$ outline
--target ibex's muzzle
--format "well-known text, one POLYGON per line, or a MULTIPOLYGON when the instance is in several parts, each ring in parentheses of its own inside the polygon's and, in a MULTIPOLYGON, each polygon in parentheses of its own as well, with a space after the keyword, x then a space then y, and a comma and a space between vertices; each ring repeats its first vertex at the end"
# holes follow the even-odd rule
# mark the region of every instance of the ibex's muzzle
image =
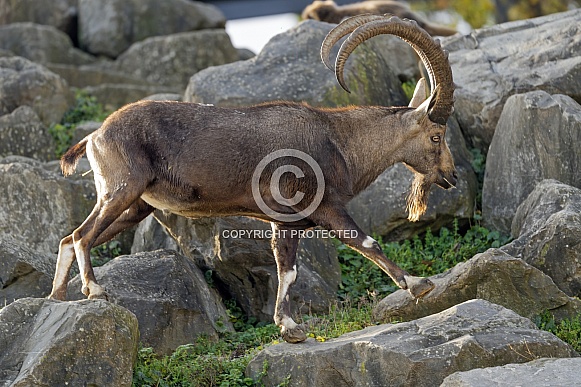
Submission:
POLYGON ((445 189, 455 188, 457 183, 458 176, 456 170, 452 170, 451 172, 446 172, 440 171, 438 180, 436 182, 437 185, 442 188, 445 189))

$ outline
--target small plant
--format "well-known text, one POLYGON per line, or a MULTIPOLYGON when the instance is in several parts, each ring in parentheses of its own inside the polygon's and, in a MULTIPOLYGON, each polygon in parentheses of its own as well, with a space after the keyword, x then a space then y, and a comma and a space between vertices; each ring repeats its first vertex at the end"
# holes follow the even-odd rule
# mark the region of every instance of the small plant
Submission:
POLYGON ((117 240, 113 240, 99 246, 92 248, 90 252, 92 265, 95 267, 102 266, 113 259, 121 255, 122 253, 121 243, 117 240))
POLYGON ((554 315, 549 311, 545 311, 538 316, 533 320, 538 328, 552 333, 572 346, 575 351, 581 352, 581 315, 577 315, 569 319, 564 319, 558 322, 556 322, 554 315))
POLYGON ((57 158, 60 158, 72 144, 73 134, 75 129, 80 123, 88 121, 103 121, 109 115, 96 100, 96 98, 83 91, 77 91, 75 98, 75 106, 65 113, 61 122, 50 126, 48 130, 55 141, 55 154, 57 158))
POLYGON ((241 332, 221 332, 219 341, 212 340, 205 336, 198 337, 194 343, 178 347, 173 354, 165 356, 157 356, 151 348, 141 348, 138 353, 138 357, 133 376, 133 386, 260 386, 260 382, 244 376, 244 371, 250 361, 264 346, 276 343, 279 336, 279 328, 273 324, 251 329, 241 332))
POLYGON ((417 82, 418 81, 413 80, 409 80, 403 83, 402 84, 402 88, 408 100, 408 101, 412 99, 415 89, 417 82))

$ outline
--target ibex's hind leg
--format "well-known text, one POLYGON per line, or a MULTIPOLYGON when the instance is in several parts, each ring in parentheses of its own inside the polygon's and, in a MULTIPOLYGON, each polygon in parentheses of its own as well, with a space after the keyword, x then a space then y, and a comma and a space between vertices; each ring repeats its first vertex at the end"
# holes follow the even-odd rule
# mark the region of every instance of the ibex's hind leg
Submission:
POLYGON ((395 263, 388 259, 377 242, 362 231, 347 213, 345 209, 329 208, 318 213, 325 214, 321 218, 315 219, 317 215, 310 217, 314 222, 327 229, 336 231, 341 241, 373 262, 392 278, 395 283, 402 289, 407 289, 414 297, 419 298, 430 292, 434 288, 434 284, 430 280, 426 278, 412 276, 404 270, 398 267, 395 263))
POLYGON ((72 234, 62 239, 59 245, 59 249, 52 290, 48 298, 65 301, 66 297, 66 287, 70 270, 75 259, 75 255, 72 236, 72 234))
MULTIPOLYGON (((66 300, 66 289, 68 281, 68 276, 71 268, 76 256, 75 255, 72 234, 60 240, 59 250, 52 291, 48 298, 53 299, 62 300, 66 300)), ((153 211, 152 207, 141 199, 137 199, 131 206, 102 233, 99 236, 93 246, 98 246, 110 240, 116 235, 126 229, 140 222, 153 211)))
POLYGON ((129 222, 125 219, 120 218, 122 214, 136 203, 137 207, 141 207, 147 210, 142 213, 136 211, 141 219, 151 212, 151 208, 140 200, 140 196, 145 188, 142 182, 126 181, 121 189, 117 188, 103 197, 99 195, 97 202, 92 212, 79 228, 74 231, 72 235, 75 253, 83 285, 82 291, 89 299, 102 298, 106 299, 107 295, 101 286, 97 284, 90 260, 90 250, 97 242, 106 240, 117 233, 129 223, 135 224, 137 222, 129 222), (118 220, 118 230, 111 229, 108 233, 108 228, 113 225, 118 220))
POLYGON ((272 242, 272 247, 277 265, 278 279, 278 288, 274 316, 275 324, 281 328, 281 333, 284 340, 291 343, 301 342, 306 340, 306 335, 302 328, 292 319, 291 314, 290 300, 289 291, 296 278, 297 273, 296 264, 296 253, 299 240, 299 236, 291 235, 291 230, 277 225, 271 222, 273 231, 272 242))

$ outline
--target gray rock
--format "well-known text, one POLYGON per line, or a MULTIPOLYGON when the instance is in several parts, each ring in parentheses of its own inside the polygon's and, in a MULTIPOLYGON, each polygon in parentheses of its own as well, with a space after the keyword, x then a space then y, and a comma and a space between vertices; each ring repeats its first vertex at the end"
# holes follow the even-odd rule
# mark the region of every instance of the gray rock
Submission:
POLYGON ((45 64, 50 62, 59 63, 65 63, 79 65, 92 63, 96 61, 94 57, 80 50, 73 47, 73 43, 68 35, 52 26, 48 26, 31 23, 15 23, 4 26, 0 26, 0 48, 11 51, 15 54, 26 58, 34 62, 45 64))
POLYGON ((17 108, 10 113, 0 116, 0 157, 12 155, 19 155, 47 161, 55 158, 55 148, 53 139, 46 127, 40 120, 37 115, 31 107, 25 105, 17 108))
POLYGON ((151 214, 138 224, 134 237, 134 240, 131 249, 131 254, 135 254, 141 252, 146 252, 163 249, 180 251, 180 248, 176 240, 167 233, 167 232, 151 214))
POLYGON ((379 302, 372 314, 377 321, 388 321, 401 320, 408 321, 440 312, 459 303, 472 299, 483 299, 501 305, 514 311, 524 317, 531 318, 549 309, 559 316, 571 316, 581 311, 581 301, 567 296, 555 284, 550 277, 522 260, 511 256, 499 249, 491 249, 465 262, 459 264, 444 273, 430 277, 436 286, 434 290, 421 300, 413 299, 407 291, 399 290, 389 295, 379 302))
POLYGON ((581 366, 581 358, 563 358, 559 359, 545 358, 541 358, 522 364, 510 364, 498 367, 478 368, 473 370, 455 373, 446 377, 440 387, 472 387, 507 386, 533 386, 554 387, 573 386, 579 384, 579 369, 581 366))
POLYGON ((223 29, 207 29, 207 30, 179 33, 166 36, 148 38, 134 44, 118 57, 115 64, 120 71, 132 74, 153 84, 172 86, 180 90, 184 90, 191 76, 201 70, 211 66, 217 66, 233 62, 238 60, 238 53, 232 45, 229 37, 223 29))
POLYGON ((19 243, 23 243, 29 248, 44 253, 56 253, 61 239, 81 224, 92 209, 95 201, 95 190, 91 175, 84 179, 65 178, 61 175, 45 170, 43 164, 28 158, 11 156, 0 160, 0 195, 4 198, 0 203, 0 236, 7 235, 11 236, 19 243))
POLYGON ((377 178, 368 188, 351 200, 347 207, 350 214, 359 226, 368 234, 382 236, 384 240, 389 241, 407 239, 429 227, 436 230, 456 219, 461 223, 466 222, 473 217, 477 184, 475 175, 470 162, 471 156, 466 147, 464 139, 456 121, 452 118, 449 122, 446 138, 454 158, 459 178, 456 190, 443 190, 435 186, 431 189, 428 205, 428 209, 418 222, 407 221, 406 200, 413 177, 413 173, 402 164, 398 164, 388 169, 377 178))
POLYGON ((56 256, 51 254, 45 254, 29 249, 25 244, 16 242, 11 236, 3 235, 0 241, 0 304, 5 305, 10 303, 17 299, 27 297, 44 297, 49 294, 52 286, 52 280, 56 263, 56 256))
POLYGON ((73 139, 72 143, 75 144, 81 141, 85 137, 96 130, 99 129, 103 122, 91 121, 86 121, 76 126, 73 133, 73 139))
POLYGON ((214 6, 195 1, 181 0, 167 0, 162 2, 154 0, 79 0, 79 42, 82 49, 94 54, 116 57, 124 51, 132 44, 148 37, 166 35, 182 32, 203 29, 224 27, 225 23, 224 15, 214 6))
MULTIPOLYGON (((128 309, 135 314, 139 323, 140 340, 143 345, 153 347, 156 353, 170 354, 180 345, 191 343, 200 335, 205 335, 211 338, 217 338, 217 332, 233 330, 225 309, 216 291, 209 288, 201 272, 192 261, 172 251, 159 250, 154 252, 118 257, 103 266, 94 269, 97 280, 106 290, 111 301, 128 309)), ((69 282, 68 289, 69 299, 77 300, 86 298, 80 291, 81 287, 80 277, 78 276, 69 282)))
POLYGON ((139 78, 130 73, 129 74, 115 70, 113 61, 104 61, 91 65, 84 65, 78 66, 69 64, 55 63, 50 63, 46 64, 47 68, 67 81, 68 84, 73 87, 82 88, 93 86, 98 86, 102 84, 122 84, 143 86, 152 84, 141 78, 139 78))
POLYGON ((551 277, 557 286, 570 297, 581 297, 581 190, 554 180, 544 180, 537 184, 533 191, 519 207, 512 224, 512 234, 515 240, 502 249, 514 256, 522 259, 551 277))
POLYGON ((138 337, 137 321, 134 315, 125 309, 102 300, 73 302, 59 302, 50 300, 26 298, 17 301, 0 310, 0 380, 7 386, 21 387, 28 386, 80 386, 87 385, 103 387, 108 386, 131 386, 133 364, 137 356, 138 337))
POLYGON ((543 179, 555 179, 569 185, 581 188, 581 153, 578 148, 581 141, 581 106, 571 98, 563 95, 551 95, 541 90, 512 96, 508 99, 498 122, 497 129, 488 153, 482 197, 482 206, 483 220, 487 226, 506 233, 510 232, 512 220, 519 205, 533 190, 536 184, 543 179))
POLYGON ((19 106, 28 105, 34 110, 44 125, 48 127, 52 123, 60 122, 64 114, 73 103, 73 95, 64 80, 41 65, 32 62, 22 57, 0 57, 0 115, 11 113, 19 106))
MULTIPOLYGON (((156 217, 176 240, 181 252, 195 261, 197 265, 205 271, 211 270, 217 287, 229 298, 235 299, 245 313, 261 321, 272 322, 278 282, 276 267, 270 243, 270 226, 266 223, 244 217, 212 218, 193 220, 171 214, 164 214, 160 211, 155 211, 156 217), (240 231, 256 233, 252 235, 242 235, 240 231)), ((327 313, 329 307, 336 299, 336 293, 340 280, 340 270, 335 247, 330 240, 311 238, 305 238, 300 242, 297 254, 297 279, 290 293, 293 306, 297 312, 327 313)), ((137 251, 139 246, 145 249, 158 248, 171 245, 166 234, 157 228, 156 221, 140 226, 136 233, 133 252, 137 251), (142 235, 156 235, 155 243, 144 244, 142 235)))
POLYGON ((345 80, 352 92, 348 94, 338 85, 333 74, 322 64, 319 53, 321 44, 332 25, 310 20, 304 22, 293 28, 272 38, 257 56, 248 60, 211 68, 199 72, 191 78, 183 100, 191 102, 210 103, 223 106, 241 106, 276 100, 303 101, 316 106, 361 105, 408 105, 401 87, 401 83, 389 65, 392 53, 385 47, 385 39, 372 40, 362 45, 351 55, 345 70, 345 80))
POLYGON ((478 368, 525 362, 541 357, 571 357, 576 355, 573 349, 550 333, 538 330, 531 321, 503 307, 481 300, 472 300, 450 308, 440 313, 410 322, 374 326, 321 343, 311 339, 301 345, 285 344, 273 345, 263 350, 249 363, 246 374, 257 378, 263 371, 264 363, 268 363, 268 369, 261 379, 265 385, 276 385, 290 379, 290 386, 439 386, 445 377, 455 372, 478 368))
POLYGON ((33 23, 52 26, 66 33, 73 38, 77 30, 77 4, 78 0, 53 0, 49 1, 43 0, 0 0, 0 25, 22 22, 31 22, 33 23))
POLYGON ((83 88, 88 94, 96 98, 97 102, 101 104, 105 110, 113 111, 125 105, 142 99, 152 94, 169 93, 176 93, 181 91, 181 89, 169 86, 165 86, 146 84, 141 85, 117 83, 104 83, 96 86, 90 86, 83 88))
POLYGON ((579 29, 581 22, 581 8, 571 11, 537 18, 506 23, 474 31, 468 35, 458 34, 443 41, 443 46, 450 51, 450 60, 457 89, 455 93, 455 114, 469 142, 485 152, 492 140, 503 107, 509 96, 533 90, 543 90, 551 94, 566 94, 581 103, 581 44, 579 29))

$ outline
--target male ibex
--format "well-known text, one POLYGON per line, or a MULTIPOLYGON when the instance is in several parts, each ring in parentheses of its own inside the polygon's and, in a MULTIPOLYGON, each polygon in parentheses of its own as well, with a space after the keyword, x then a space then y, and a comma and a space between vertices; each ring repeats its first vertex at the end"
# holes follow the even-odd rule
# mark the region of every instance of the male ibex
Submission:
POLYGON ((430 34, 434 36, 448 36, 456 34, 458 32, 451 28, 428 22, 416 13, 415 13, 404 3, 398 1, 384 0, 370 0, 339 6, 332 0, 315 0, 302 11, 302 19, 311 19, 338 24, 345 18, 362 14, 378 14, 376 15, 390 14, 402 18, 414 20, 424 29, 430 34))
POLYGON ((428 279, 411 276, 387 258, 377 243, 356 225, 345 209, 347 202, 371 183, 389 166, 401 161, 416 173, 408 201, 409 219, 416 220, 425 211, 429 188, 434 183, 445 189, 455 186, 457 178, 452 156, 445 140, 446 122, 452 111, 454 86, 447 56, 438 43, 414 22, 374 15, 365 15, 348 19, 330 32, 322 43, 322 59, 327 65, 331 47, 342 37, 351 33, 338 54, 334 73, 344 89, 343 69, 349 54, 362 42, 378 34, 391 34, 401 37, 416 49, 428 70, 434 89, 428 99, 421 104, 414 97, 411 107, 372 107, 316 108, 301 103, 275 102, 237 109, 189 103, 142 101, 125 106, 111 115, 100 128, 75 145, 62 157, 61 166, 65 176, 73 173, 79 158, 86 152, 94 174, 97 191, 97 203, 84 223, 61 241, 51 298, 64 300, 69 270, 76 256, 83 284, 82 291, 89 298, 107 298, 104 290, 96 281, 88 254, 92 247, 105 242, 121 231, 139 222, 156 208, 191 218, 242 215, 270 221, 273 229, 272 246, 278 269, 279 283, 274 318, 287 342, 299 342, 307 339, 303 328, 292 320, 288 292, 296 277, 297 231, 319 226, 327 230, 334 230, 342 241, 374 262, 392 278, 399 287, 409 290, 414 297, 421 297, 435 286, 428 279), (255 174, 260 168, 264 177, 278 178, 278 198, 271 185, 255 174), (316 208, 305 211, 318 194, 320 203, 316 208), (273 211, 263 211, 256 196, 273 211), (309 159, 316 163, 314 170, 305 167, 309 159), (287 157, 305 155, 301 160, 287 157), (300 167, 304 173, 295 172, 300 167))

